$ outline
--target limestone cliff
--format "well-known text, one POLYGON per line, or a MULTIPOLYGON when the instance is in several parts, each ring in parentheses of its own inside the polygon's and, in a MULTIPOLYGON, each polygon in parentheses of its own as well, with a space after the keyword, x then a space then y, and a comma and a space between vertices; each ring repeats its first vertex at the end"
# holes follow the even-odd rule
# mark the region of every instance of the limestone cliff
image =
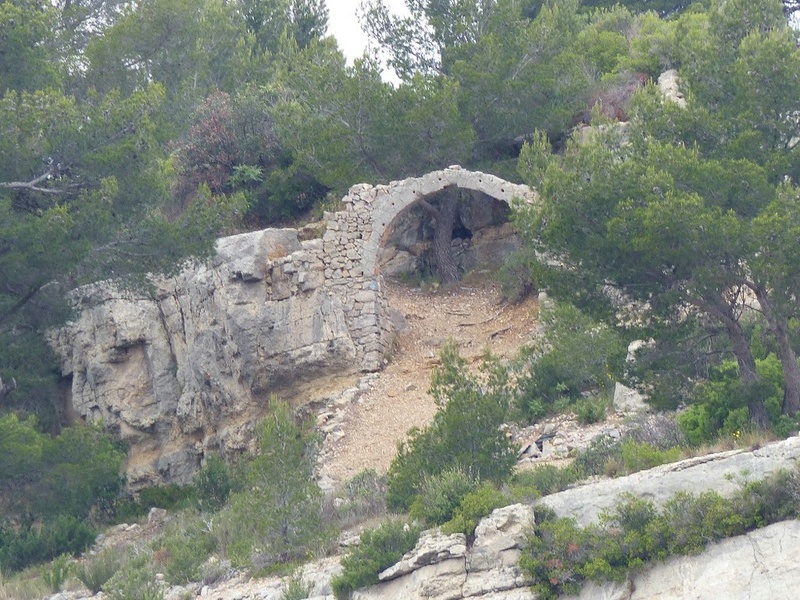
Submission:
POLYGON ((227 455, 243 452, 251 441, 253 425, 264 412, 270 394, 298 387, 315 378, 356 372, 356 350, 340 295, 322 285, 324 266, 316 251, 322 240, 299 241, 295 229, 261 231, 220 239, 214 260, 187 270, 177 277, 156 282, 156 294, 147 295, 118 290, 110 285, 95 285, 75 291, 78 319, 54 334, 54 345, 62 358, 63 376, 71 380, 69 404, 82 419, 101 420, 131 446, 128 477, 134 487, 164 481, 188 482, 206 451, 218 450, 227 455), (302 271, 302 276, 276 278, 270 269, 278 262, 289 272, 302 271), (274 293, 283 286, 287 293, 274 293))

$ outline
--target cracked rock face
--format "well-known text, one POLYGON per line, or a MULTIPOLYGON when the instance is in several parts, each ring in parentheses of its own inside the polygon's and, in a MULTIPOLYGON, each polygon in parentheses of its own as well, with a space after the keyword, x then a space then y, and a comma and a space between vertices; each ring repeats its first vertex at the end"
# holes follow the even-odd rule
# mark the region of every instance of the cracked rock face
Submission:
POLYGON ((62 359, 62 374, 71 381, 70 404, 79 417, 102 422, 130 446, 128 476, 133 488, 156 483, 189 481, 207 452, 218 450, 229 457, 245 451, 252 442, 254 423, 264 414, 270 395, 319 377, 351 373, 357 369, 356 352, 341 298, 323 285, 315 285, 305 278, 303 289, 278 300, 273 292, 276 282, 267 276, 271 260, 292 261, 307 273, 314 273, 316 254, 305 247, 316 241, 299 242, 296 230, 267 230, 220 239, 215 260, 158 283, 154 298, 119 291, 108 285, 89 286, 76 291, 78 319, 53 335, 53 344, 62 359))
POLYGON ((533 509, 529 506, 517 504, 495 510, 480 522, 476 530, 474 543, 468 548, 464 534, 445 535, 437 530, 425 531, 416 546, 397 563, 379 575, 380 584, 354 593, 354 600, 407 600, 421 598, 436 600, 459 600, 468 598, 522 600, 533 600, 534 596, 529 589, 530 583, 517 565, 527 532, 532 531, 534 520, 533 509))

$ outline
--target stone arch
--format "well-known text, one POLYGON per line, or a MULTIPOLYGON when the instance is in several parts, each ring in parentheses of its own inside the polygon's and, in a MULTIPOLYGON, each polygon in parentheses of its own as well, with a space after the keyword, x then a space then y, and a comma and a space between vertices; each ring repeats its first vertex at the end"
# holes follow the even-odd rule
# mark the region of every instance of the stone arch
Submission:
POLYGON ((455 187, 482 192, 492 197, 509 204, 515 198, 524 202, 535 202, 537 193, 528 186, 511 183, 493 175, 465 170, 458 166, 452 166, 445 169, 429 173, 420 177, 410 178, 373 188, 374 196, 370 205, 371 230, 364 240, 362 251, 363 271, 365 275, 378 275, 377 259, 380 248, 385 242, 398 216, 421 199, 451 187, 455 187))
POLYGON ((378 253, 394 223, 400 214, 422 198, 453 186, 481 192, 509 204, 515 199, 532 204, 537 198, 536 192, 527 186, 510 183, 493 175, 465 170, 457 165, 418 177, 376 186, 361 184, 352 186, 342 201, 343 210, 325 215, 325 229, 322 239, 303 242, 314 255, 308 259, 308 269, 295 265, 306 254, 295 252, 282 260, 285 264, 271 266, 272 285, 289 294, 295 285, 298 290, 315 289, 319 285, 340 304, 356 350, 356 358, 363 370, 377 370, 381 368, 384 356, 391 343, 392 329, 378 266, 378 253), (291 284, 280 282, 291 276, 291 284))

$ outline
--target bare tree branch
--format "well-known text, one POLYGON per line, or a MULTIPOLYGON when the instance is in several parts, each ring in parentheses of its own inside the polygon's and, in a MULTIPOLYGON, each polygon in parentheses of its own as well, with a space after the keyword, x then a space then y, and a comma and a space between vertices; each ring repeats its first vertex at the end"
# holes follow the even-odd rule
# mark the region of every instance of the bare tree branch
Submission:
POLYGON ((0 187, 11 189, 25 189, 46 194, 57 195, 67 193, 63 190, 48 188, 43 188, 38 185, 52 177, 52 173, 49 169, 48 171, 28 182, 0 182, 0 187))

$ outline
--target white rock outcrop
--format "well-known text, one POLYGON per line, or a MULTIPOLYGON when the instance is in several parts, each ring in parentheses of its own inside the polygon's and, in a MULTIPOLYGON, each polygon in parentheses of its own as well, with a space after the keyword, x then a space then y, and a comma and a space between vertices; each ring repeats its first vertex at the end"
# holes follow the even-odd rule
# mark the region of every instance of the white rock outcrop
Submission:
POLYGON ((379 574, 380 584, 353 593, 353 600, 410 600, 414 599, 457 600, 469 598, 494 599, 532 600, 535 596, 529 591, 530 582, 517 565, 527 534, 533 530, 534 522, 533 508, 525 505, 517 504, 495 510, 478 525, 472 547, 468 546, 464 534, 445 535, 435 529, 423 533, 417 545, 395 565, 379 574))
POLYGON ((622 494, 633 493, 638 497, 653 501, 657 505, 661 505, 681 491, 697 493, 713 489, 722 495, 731 495, 740 488, 742 482, 760 480, 777 471, 794 469, 800 459, 800 437, 792 437, 783 441, 770 444, 752 451, 740 449, 692 458, 642 471, 625 477, 595 481, 545 497, 540 501, 554 510, 558 516, 574 517, 581 526, 596 522, 601 512, 609 510, 618 503, 622 494))

